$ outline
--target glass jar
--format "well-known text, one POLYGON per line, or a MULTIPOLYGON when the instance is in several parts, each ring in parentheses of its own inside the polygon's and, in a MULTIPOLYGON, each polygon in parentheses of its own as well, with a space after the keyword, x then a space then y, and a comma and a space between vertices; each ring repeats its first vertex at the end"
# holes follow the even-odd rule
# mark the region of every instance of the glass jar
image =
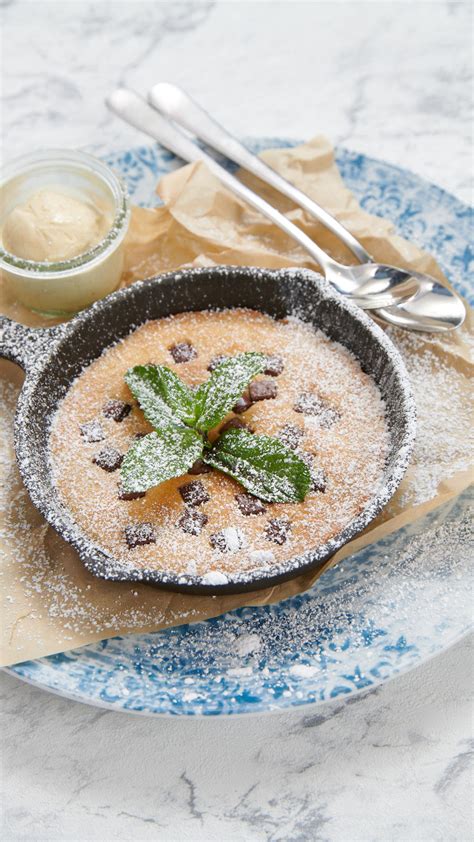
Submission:
POLYGON ((71 315, 115 290, 120 282, 123 266, 123 242, 128 229, 130 214, 128 194, 120 178, 102 161, 87 153, 59 149, 44 151, 16 159, 4 168, 0 188, 0 268, 11 295, 30 309, 54 317, 71 315), (110 226, 102 239, 87 251, 67 260, 49 261, 37 261, 20 258, 6 250, 1 239, 4 222, 13 209, 27 201, 35 192, 46 189, 54 189, 95 206, 110 219, 110 226))

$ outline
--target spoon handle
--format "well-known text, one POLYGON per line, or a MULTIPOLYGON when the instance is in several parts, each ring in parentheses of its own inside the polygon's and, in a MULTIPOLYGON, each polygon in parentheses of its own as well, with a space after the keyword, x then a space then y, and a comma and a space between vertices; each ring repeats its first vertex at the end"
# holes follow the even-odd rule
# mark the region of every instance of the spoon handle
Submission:
POLYGON ((150 91, 148 97, 150 103, 165 115, 193 134, 209 146, 241 166, 284 195, 301 207, 333 233, 346 245, 361 263, 372 262, 371 256, 352 234, 334 217, 317 203, 283 177, 250 151, 218 123, 182 89, 170 83, 157 83, 150 91))
MULTIPOLYGON (((106 98, 107 106, 115 113, 130 124, 147 134, 187 162, 203 161, 216 177, 233 192, 265 216, 302 246, 318 264, 325 274, 331 272, 331 283, 336 286, 334 275, 340 267, 307 235, 270 204, 242 183, 221 166, 186 135, 155 110, 140 96, 131 90, 119 88, 106 98)), ((380 306, 379 302, 372 302, 369 297, 358 297, 355 284, 341 274, 337 279, 337 289, 342 293, 351 297, 364 309, 373 309, 380 306)))

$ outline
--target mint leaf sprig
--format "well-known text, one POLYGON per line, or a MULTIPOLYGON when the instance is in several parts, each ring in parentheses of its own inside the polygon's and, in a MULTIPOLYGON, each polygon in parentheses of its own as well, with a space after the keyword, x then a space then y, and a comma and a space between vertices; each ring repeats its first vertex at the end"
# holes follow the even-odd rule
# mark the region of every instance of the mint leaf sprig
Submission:
POLYGON ((306 482, 309 471, 304 462, 291 450, 284 445, 276 438, 264 435, 255 435, 243 429, 230 428, 219 437, 216 444, 206 456, 206 462, 215 468, 231 476, 239 482, 252 494, 266 501, 285 503, 303 500, 308 490, 310 479, 306 482), (302 464, 308 471, 302 471, 302 464))
POLYGON ((260 353, 248 352, 225 360, 216 366, 209 379, 199 386, 195 396, 197 412, 196 428, 203 432, 208 432, 218 425, 230 411, 254 377, 266 368, 266 356, 260 353))
POLYGON ((166 366, 145 365, 130 368, 125 376, 126 382, 154 431, 134 443, 125 456, 121 468, 121 479, 124 490, 128 492, 142 492, 167 480, 185 474, 197 459, 202 459, 211 466, 231 476, 252 494, 268 502, 301 502, 308 492, 311 480, 309 468, 302 459, 277 439, 269 436, 252 434, 243 429, 228 429, 211 445, 207 434, 219 424, 233 407, 253 378, 265 369, 267 357, 263 354, 247 352, 225 360, 216 367, 208 379, 195 390, 184 384, 176 374, 166 366))
POLYGON ((155 429, 165 428, 170 424, 193 426, 195 421, 195 396, 191 388, 184 384, 181 380, 172 370, 165 366, 145 365, 139 365, 128 370, 125 376, 125 380, 132 393, 138 401, 145 417, 155 429))

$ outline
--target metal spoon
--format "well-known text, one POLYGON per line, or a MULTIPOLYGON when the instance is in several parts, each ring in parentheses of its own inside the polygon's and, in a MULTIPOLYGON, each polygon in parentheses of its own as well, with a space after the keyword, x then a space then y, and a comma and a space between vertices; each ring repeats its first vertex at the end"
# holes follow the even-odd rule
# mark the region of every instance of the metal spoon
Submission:
POLYGON ((129 123, 149 135, 183 159, 189 161, 204 161, 217 178, 235 193, 267 217, 296 241, 309 253, 322 269, 327 280, 341 293, 355 301, 362 309, 373 309, 391 305, 414 296, 419 291, 419 282, 411 273, 393 267, 370 263, 363 265, 346 266, 337 262, 330 257, 307 235, 267 202, 239 181, 222 167, 187 136, 162 116, 135 92, 120 87, 105 100, 109 108, 129 123))
MULTIPOLYGON (((160 83, 153 87, 149 93, 149 101, 163 114, 175 121, 210 146, 249 171, 288 197, 340 238, 362 264, 375 264, 371 256, 357 239, 335 218, 314 201, 252 153, 222 127, 184 91, 174 84, 160 83)), ((414 330, 442 332, 460 327, 465 317, 465 306, 457 294, 451 291, 429 275, 413 272, 411 276, 419 282, 420 288, 417 296, 394 307, 385 307, 375 314, 385 320, 398 326, 414 330)))

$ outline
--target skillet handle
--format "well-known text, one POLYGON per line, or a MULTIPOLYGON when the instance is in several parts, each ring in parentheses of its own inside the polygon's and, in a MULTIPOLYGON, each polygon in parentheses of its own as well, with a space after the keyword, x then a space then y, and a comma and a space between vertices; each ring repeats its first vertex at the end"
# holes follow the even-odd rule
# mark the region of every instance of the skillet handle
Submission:
POLYGON ((7 359, 18 364, 27 372, 29 371, 52 350, 63 333, 64 327, 63 323, 50 328, 30 328, 0 315, 0 357, 7 359))

